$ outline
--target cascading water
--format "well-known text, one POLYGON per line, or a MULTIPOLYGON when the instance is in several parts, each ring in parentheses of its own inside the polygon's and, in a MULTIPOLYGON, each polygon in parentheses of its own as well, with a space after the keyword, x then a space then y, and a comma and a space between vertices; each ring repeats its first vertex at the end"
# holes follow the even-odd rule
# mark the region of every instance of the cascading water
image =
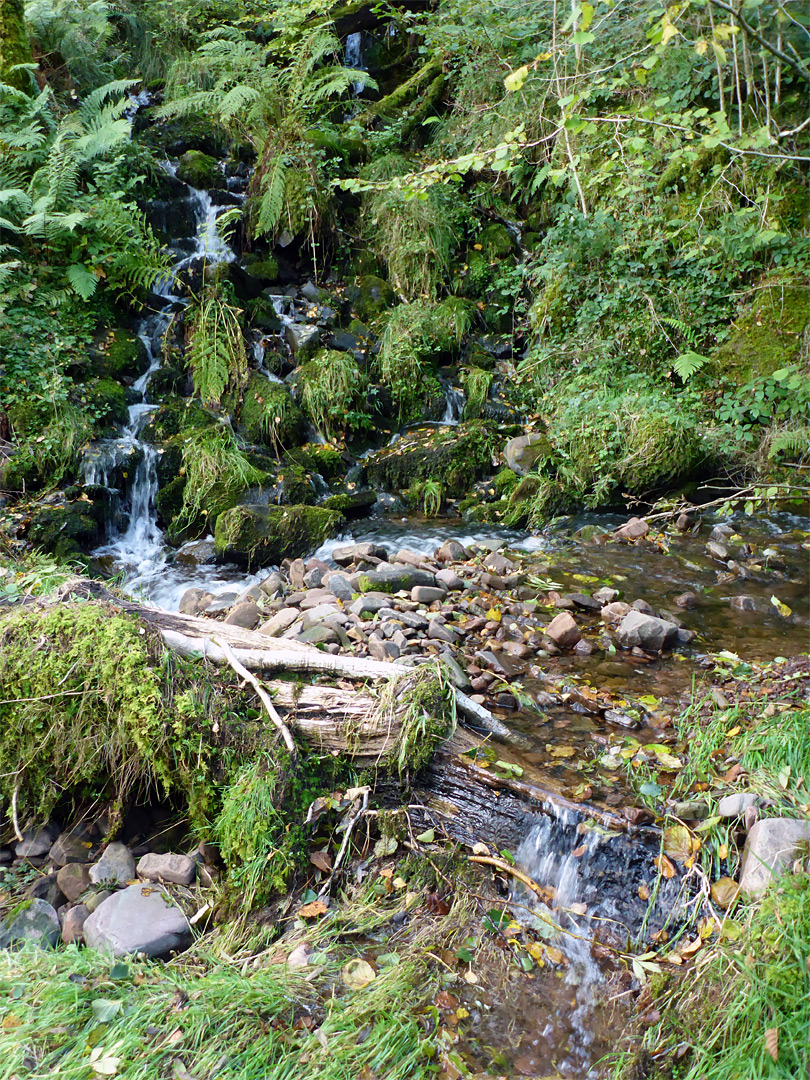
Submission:
POLYGON ((465 397, 464 393, 460 388, 455 386, 448 380, 442 380, 442 386, 445 397, 446 404, 445 411, 441 419, 441 423, 447 425, 457 425, 460 421, 463 411, 465 403, 465 397))
MULTIPOLYGON (((347 36, 344 53, 344 62, 346 67, 358 71, 366 70, 364 58, 364 45, 362 32, 356 32, 347 36)), ((352 91, 356 97, 361 93, 365 85, 364 81, 357 80, 352 85, 352 91)))

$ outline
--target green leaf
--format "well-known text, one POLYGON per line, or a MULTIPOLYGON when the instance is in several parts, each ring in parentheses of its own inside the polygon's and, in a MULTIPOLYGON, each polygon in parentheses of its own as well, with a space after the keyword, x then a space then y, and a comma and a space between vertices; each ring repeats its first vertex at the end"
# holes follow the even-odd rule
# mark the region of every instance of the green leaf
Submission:
POLYGON ((422 843, 432 843, 435 839, 435 830, 431 828, 416 836, 416 840, 422 843))
POLYGON ((95 275, 86 270, 86 268, 78 264, 74 264, 67 268, 66 276, 69 282, 74 291, 85 301, 89 300, 94 294, 98 284, 98 280, 95 275))
POLYGON ((586 31, 590 27, 594 14, 594 6, 584 1, 581 5, 581 14, 580 31, 586 31))
POLYGON ((119 962, 112 967, 109 974, 110 979, 114 981, 119 981, 128 980, 130 977, 130 969, 127 964, 119 962))
POLYGON ((468 948, 462 947, 457 950, 456 956, 459 960, 465 963, 471 963, 473 960, 473 954, 468 948))
POLYGON ((661 795, 664 789, 654 781, 647 781, 640 786, 639 790, 642 795, 649 797, 656 798, 661 795))
POLYGON ((577 45, 584 45, 592 43, 596 38, 592 32, 582 30, 578 30, 572 34, 571 39, 572 44, 577 45))
POLYGON ((100 1023, 109 1023, 123 1008, 123 1002, 119 1000, 112 1000, 99 998, 91 1002, 91 1009, 94 1019, 100 1023))
POLYGON ((690 350, 678 356, 673 362, 673 369, 678 376, 685 382, 689 380, 695 373, 711 361, 709 357, 690 350))
POLYGON ((529 66, 525 65, 515 70, 505 77, 504 82, 505 89, 509 92, 517 92, 524 86, 529 74, 529 66))

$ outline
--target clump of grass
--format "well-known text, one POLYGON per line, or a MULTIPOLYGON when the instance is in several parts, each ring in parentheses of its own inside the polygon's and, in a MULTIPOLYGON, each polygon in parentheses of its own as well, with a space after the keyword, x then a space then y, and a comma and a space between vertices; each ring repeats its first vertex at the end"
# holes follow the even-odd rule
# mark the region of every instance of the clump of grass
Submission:
POLYGON ((407 492, 408 500, 420 507, 426 517, 436 517, 440 513, 444 498, 444 491, 441 482, 437 480, 420 480, 411 485, 407 492))
POLYGON ((238 390, 248 379, 248 360, 241 324, 241 311, 230 302, 219 285, 207 286, 196 302, 190 314, 186 357, 193 374, 195 389, 204 404, 219 404, 227 390, 238 390))
POLYGON ((465 392, 466 399, 464 411, 464 419, 474 419, 480 416, 484 405, 489 395, 493 380, 493 374, 476 366, 471 366, 462 370, 461 379, 465 392))
POLYGON ((266 477, 265 473, 253 466, 239 447, 230 428, 220 426, 196 432, 185 441, 182 453, 186 482, 183 492, 183 503, 178 519, 177 528, 190 525, 203 514, 213 519, 222 511, 231 507, 235 498, 249 487, 262 483, 266 477))
POLYGON ((379 709, 383 717, 389 716, 392 727, 396 721, 400 726, 397 748, 392 758, 400 775, 408 771, 416 772, 430 760, 439 739, 447 737, 456 727, 456 701, 455 692, 444 665, 439 661, 434 664, 426 664, 415 669, 413 673, 399 679, 389 681, 381 693, 379 709))
POLYGON ((345 433, 351 426, 350 413, 362 412, 356 408, 368 383, 358 364, 350 354, 335 350, 323 349, 318 352, 313 359, 303 366, 301 399, 304 410, 324 437, 331 440, 345 433))

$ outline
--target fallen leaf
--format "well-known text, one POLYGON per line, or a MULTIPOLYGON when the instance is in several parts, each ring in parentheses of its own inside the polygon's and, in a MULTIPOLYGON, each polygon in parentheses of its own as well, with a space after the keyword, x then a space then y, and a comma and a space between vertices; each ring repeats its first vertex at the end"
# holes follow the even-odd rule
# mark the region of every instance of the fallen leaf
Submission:
POLYGON ((675 825, 664 830, 664 850, 666 855, 681 862, 686 862, 695 850, 695 843, 688 829, 682 825, 675 825))
MULTIPOLYGON (((787 618, 792 614, 792 609, 781 601, 773 594, 770 599, 771 604, 776 608, 780 616, 787 618)), ((778 1029, 769 1029, 771 1030, 778 1031, 778 1029)), ((777 1060, 775 1056, 773 1060, 777 1060)))
POLYGON ((323 900, 319 899, 306 904, 297 912, 298 916, 306 919, 316 917, 324 914, 328 909, 323 900))
POLYGON ((398 848, 398 843, 395 837, 390 836, 381 838, 375 843, 374 850, 374 856, 378 858, 388 856, 394 854, 398 848))
POLYGON ((342 977, 345 984, 349 989, 357 991, 363 989, 373 981, 376 977, 375 971, 367 961, 358 958, 350 961, 342 968, 342 977))
POLYGON ((768 1053, 774 1062, 778 1062, 779 1038, 779 1028, 768 1028, 765 1033, 765 1046, 768 1053))
POLYGON ((641 883, 638 887, 637 892, 640 899, 644 901, 648 900, 650 896, 650 892, 648 887, 645 883, 641 883))
POLYGON ((480 842, 475 843, 472 849, 474 855, 489 855, 490 850, 487 844, 480 842))
POLYGON ((713 901, 723 910, 729 908, 739 894, 739 883, 728 877, 722 877, 711 885, 711 896, 713 901))
POLYGON ((552 747, 549 751, 551 757, 556 758, 570 758, 575 756, 577 752, 576 748, 571 746, 561 746, 557 747, 552 747))
POLYGON ((416 836, 416 840, 421 843, 432 843, 435 839, 435 831, 432 827, 421 833, 416 836))
POLYGON ((654 864, 664 878, 668 880, 672 878, 676 875, 676 869, 667 857, 666 855, 661 855, 654 860, 654 864))
POLYGON ((310 863, 324 872, 329 872, 332 868, 332 859, 326 850, 315 851, 310 853, 309 858, 310 863))
POLYGON ((107 1076, 116 1076, 121 1059, 107 1053, 103 1047, 97 1047, 90 1052, 90 1065, 94 1072, 100 1075, 107 1076))

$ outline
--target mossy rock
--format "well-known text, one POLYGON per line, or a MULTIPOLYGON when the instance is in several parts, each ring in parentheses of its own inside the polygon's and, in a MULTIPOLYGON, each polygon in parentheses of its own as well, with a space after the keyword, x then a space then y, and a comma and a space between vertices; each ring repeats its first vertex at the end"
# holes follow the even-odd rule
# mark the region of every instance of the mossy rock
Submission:
POLYGON ((303 413, 292 400, 288 388, 257 373, 252 373, 243 395, 239 424, 240 433, 250 442, 274 447, 292 445, 304 435, 306 421, 303 413))
POLYGON ((151 444, 163 443, 178 435, 194 430, 211 426, 216 423, 216 418, 195 400, 176 397, 168 399, 153 412, 147 422, 141 430, 140 437, 142 441, 151 444))
POLYGON ((170 157, 179 157, 189 151, 197 151, 216 158, 220 157, 226 152, 228 145, 228 135, 209 118, 198 115, 188 115, 168 120, 159 120, 141 134, 141 140, 156 150, 162 151, 170 157))
POLYGON ((300 557, 319 547, 325 539, 336 534, 344 524, 344 517, 338 512, 314 506, 297 506, 281 507, 250 504, 237 506, 220 514, 217 519, 215 529, 215 543, 218 554, 248 567, 258 567, 277 564, 283 559, 300 557))
POLYGON ((96 340, 89 354, 92 373, 98 377, 114 379, 121 382, 124 378, 136 379, 145 373, 149 366, 149 356, 145 343, 129 329, 115 328, 108 331, 101 337, 96 340))
POLYGON ((202 190, 221 189, 226 186, 225 178, 220 169, 217 159, 207 154, 197 150, 188 150, 181 156, 177 169, 177 175, 180 180, 193 188, 202 190))
POLYGON ((499 223, 492 223, 486 227, 478 234, 474 247, 489 263, 506 258, 515 252, 515 242, 509 230, 503 225, 499 223))
POLYGON ((371 488, 354 491, 345 491, 337 493, 326 498, 319 504, 326 509, 338 511, 347 516, 357 515, 369 510, 376 502, 376 494, 371 488))
POLYGON ((164 397, 182 395, 187 383, 187 375, 180 368, 169 365, 161 367, 150 376, 148 390, 149 400, 153 402, 158 401, 164 397))
POLYGON ((122 426, 127 423, 129 415, 127 393, 123 385, 110 378, 100 378, 87 383, 84 388, 86 404, 97 418, 97 425, 108 429, 116 425, 122 426))
POLYGON ((274 256, 270 254, 263 258, 251 260, 245 266, 245 271, 250 277, 269 284, 274 283, 278 280, 279 272, 279 266, 278 262, 274 256))
POLYGON ((346 469, 346 463, 340 451, 328 444, 311 443, 288 451, 284 458, 284 464, 290 462, 299 466, 309 473, 321 475, 327 482, 343 474, 346 469))
POLYGON ((355 284, 347 288, 345 292, 346 299, 351 303, 353 311, 359 319, 365 322, 372 320, 396 304, 396 296, 393 289, 389 283, 376 275, 366 274, 358 277, 355 284))
POLYGON ((285 463, 275 475, 272 489, 274 502, 280 505, 314 505, 317 499, 317 492, 312 473, 297 465, 285 463))
POLYGON ((185 475, 175 475, 159 487, 156 499, 156 507, 159 517, 166 527, 169 527, 181 512, 186 481, 185 475))
POLYGON ((440 427, 410 432, 392 446, 382 449, 367 461, 366 472, 369 481, 378 490, 404 490, 419 480, 435 480, 441 483, 445 496, 456 497, 463 495, 475 480, 489 471, 495 442, 487 426, 479 421, 470 421, 451 427, 440 427))
POLYGON ((477 342, 470 342, 467 346, 464 355, 464 364, 468 367, 476 367, 486 371, 493 372, 496 370, 497 361, 494 355, 477 342))
POLYGON ((810 329, 810 287, 773 282, 757 291, 755 300, 746 312, 736 320, 735 329, 729 338, 716 352, 715 357, 722 371, 741 383, 756 377, 768 375, 780 368, 796 362, 801 355, 803 343, 810 329))
POLYGON ((104 507, 101 501, 81 502, 39 506, 32 514, 25 536, 36 547, 64 559, 72 559, 82 556, 100 543, 102 536, 102 526, 104 518, 104 507))
POLYGON ((277 334, 281 329, 281 320, 271 300, 263 294, 247 301, 246 305, 249 322, 260 331, 269 334, 277 334))

